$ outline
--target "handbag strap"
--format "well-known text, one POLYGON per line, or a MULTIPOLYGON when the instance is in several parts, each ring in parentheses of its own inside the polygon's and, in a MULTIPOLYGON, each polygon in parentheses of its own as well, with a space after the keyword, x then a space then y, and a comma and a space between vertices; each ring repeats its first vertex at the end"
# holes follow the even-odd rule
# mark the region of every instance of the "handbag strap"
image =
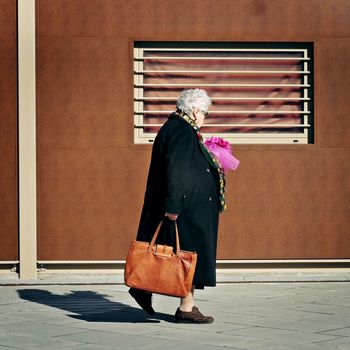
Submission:
MULTIPOLYGON (((148 248, 148 252, 150 252, 152 248, 155 243, 157 237, 160 231, 161 225, 163 223, 163 219, 159 224, 155 233, 152 239, 148 248)), ((178 230, 177 223, 175 219, 175 224, 176 242, 176 255, 178 255, 180 251, 180 244, 178 230)))

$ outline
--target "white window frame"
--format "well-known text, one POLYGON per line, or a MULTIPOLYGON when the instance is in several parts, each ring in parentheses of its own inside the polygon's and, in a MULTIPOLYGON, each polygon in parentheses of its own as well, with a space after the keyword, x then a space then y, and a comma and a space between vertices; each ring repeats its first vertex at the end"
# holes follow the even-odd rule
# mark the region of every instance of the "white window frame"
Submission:
MULTIPOLYGON (((143 73, 148 72, 143 69, 144 56, 143 51, 189 51, 193 52, 200 51, 238 51, 242 52, 246 51, 281 52, 298 52, 302 53, 303 71, 294 73, 301 73, 303 78, 302 84, 290 85, 292 84, 276 84, 276 86, 294 86, 303 88, 303 96, 300 98, 283 98, 283 100, 302 100, 303 110, 289 113, 297 113, 302 116, 303 124, 297 125, 303 128, 303 133, 241 133, 237 132, 227 133, 214 133, 215 136, 222 137, 234 144, 306 144, 313 143, 313 51, 312 44, 298 43, 294 43, 291 48, 285 47, 288 43, 273 43, 273 48, 269 47, 269 43, 261 43, 255 48, 256 43, 244 43, 243 47, 238 47, 230 48, 227 42, 225 48, 212 48, 204 43, 201 48, 198 48, 198 44, 191 48, 187 43, 186 47, 179 47, 179 43, 174 43, 173 48, 169 42, 165 48, 160 42, 152 42, 143 47, 142 43, 135 43, 134 50, 134 144, 148 144, 153 142, 157 133, 144 132, 143 126, 160 126, 163 124, 144 124, 144 115, 151 111, 144 111, 144 102, 148 99, 143 95, 144 88, 148 84, 144 84, 143 73), (267 47, 260 48, 261 45, 267 47)), ((184 88, 196 87, 204 88, 216 85, 214 84, 198 84, 194 86, 190 84, 170 84, 163 84, 166 86, 180 86, 184 88)), ((256 100, 272 100, 277 98, 248 98, 230 98, 233 100, 255 99, 256 100)), ((228 126, 262 126, 258 124, 224 124, 228 126)), ((296 126, 295 124, 287 125, 271 124, 270 127, 280 127, 287 128, 296 126)), ((167 101, 174 100, 174 108, 168 113, 171 113, 175 108, 177 96, 166 98, 167 101)), ((213 133, 203 133, 203 138, 213 136, 213 133)), ((259 86, 259 84, 241 84, 243 86, 259 86)), ((254 114, 267 112, 262 111, 260 112, 254 111, 254 114)), ((216 113, 231 113, 224 111, 220 112, 216 111, 216 113)), ((161 87, 162 84, 150 84, 161 87)), ((232 84, 232 86, 238 86, 239 84, 232 84)), ((217 124, 211 124, 208 126, 214 126, 217 124)), ((281 114, 279 110, 276 114, 281 114)), ((246 115, 247 111, 242 112, 246 115)), ((245 59, 249 60, 249 56, 245 59)), ((267 59, 271 60, 271 56, 267 59)))

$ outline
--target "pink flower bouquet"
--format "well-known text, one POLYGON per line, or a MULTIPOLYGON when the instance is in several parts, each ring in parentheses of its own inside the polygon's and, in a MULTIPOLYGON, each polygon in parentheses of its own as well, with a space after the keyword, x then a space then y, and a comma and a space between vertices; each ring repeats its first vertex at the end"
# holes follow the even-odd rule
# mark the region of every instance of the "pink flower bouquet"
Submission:
POLYGON ((204 143, 209 152, 213 154, 216 157, 223 167, 225 171, 230 170, 236 170, 240 163, 240 161, 232 155, 232 151, 233 151, 229 142, 219 137, 212 137, 206 139, 204 143))

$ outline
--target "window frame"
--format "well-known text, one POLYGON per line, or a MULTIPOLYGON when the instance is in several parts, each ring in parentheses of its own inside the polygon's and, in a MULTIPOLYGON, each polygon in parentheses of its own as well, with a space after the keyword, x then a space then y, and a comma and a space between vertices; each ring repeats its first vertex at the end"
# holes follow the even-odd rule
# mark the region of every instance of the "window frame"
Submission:
MULTIPOLYGON (((244 133, 234 132, 226 133, 214 132, 215 136, 222 137, 234 144, 255 144, 259 145, 266 144, 314 144, 314 56, 313 54, 314 46, 312 42, 190 42, 134 41, 134 48, 134 144, 152 144, 157 133, 153 132, 144 132, 143 128, 144 124, 143 103, 143 75, 138 72, 143 72, 143 60, 140 55, 145 50, 159 51, 163 50, 186 51, 203 51, 201 50, 227 51, 231 50, 238 51, 284 51, 303 51, 305 59, 303 63, 303 70, 309 73, 303 74, 303 97, 306 98, 303 102, 303 110, 300 114, 303 118, 303 133, 244 133)), ((202 136, 207 137, 213 136, 214 133, 204 132, 202 136)), ((176 100, 175 96, 169 100, 174 100, 174 110, 175 108, 176 100)), ((202 87, 198 83, 195 87, 202 87)), ((183 88, 188 87, 183 84, 183 88)))

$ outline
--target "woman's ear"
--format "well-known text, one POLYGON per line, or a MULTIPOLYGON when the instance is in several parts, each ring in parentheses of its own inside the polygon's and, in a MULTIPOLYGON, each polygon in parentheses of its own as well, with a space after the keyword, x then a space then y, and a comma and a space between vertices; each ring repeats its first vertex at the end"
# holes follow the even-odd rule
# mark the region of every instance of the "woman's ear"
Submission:
POLYGON ((192 113, 194 121, 195 119, 196 121, 198 117, 199 109, 194 109, 192 113))

